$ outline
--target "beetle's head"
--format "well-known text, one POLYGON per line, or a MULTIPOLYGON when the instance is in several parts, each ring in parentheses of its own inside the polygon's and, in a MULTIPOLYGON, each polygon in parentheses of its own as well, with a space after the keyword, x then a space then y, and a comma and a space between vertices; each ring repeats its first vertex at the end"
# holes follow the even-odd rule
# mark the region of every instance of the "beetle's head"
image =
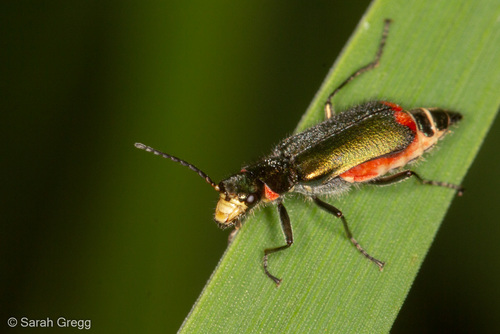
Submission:
POLYGON ((195 172, 216 190, 221 194, 217 204, 214 218, 220 228, 225 228, 237 225, 246 212, 260 202, 264 184, 250 173, 244 170, 222 181, 216 185, 209 176, 198 168, 188 162, 140 143, 136 143, 135 146, 140 149, 147 151, 171 160, 189 168, 195 172))
POLYGON ((226 228, 234 225, 239 222, 246 212, 260 202, 260 198, 262 191, 263 184, 249 173, 247 172, 241 172, 222 181, 217 185, 220 196, 216 208, 214 218, 220 228, 226 228))

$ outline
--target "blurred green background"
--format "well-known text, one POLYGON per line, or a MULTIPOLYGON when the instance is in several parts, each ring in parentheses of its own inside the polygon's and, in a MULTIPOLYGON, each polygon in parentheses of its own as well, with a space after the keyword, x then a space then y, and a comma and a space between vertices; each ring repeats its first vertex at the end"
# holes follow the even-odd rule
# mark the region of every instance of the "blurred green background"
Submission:
MULTIPOLYGON (((283 136, 290 135, 370 1, 269 2, 193 1, 99 2, 101 1, 1 2, 0 89, 2 117, 1 228, 0 232, 1 328, 5 328, 8 317, 90 319, 95 332, 174 332, 179 328, 226 248, 228 231, 221 232, 211 220, 217 196, 199 177, 185 168, 134 148, 133 143, 139 141, 178 156, 197 165, 217 181, 269 151, 283 136)), ((498 244, 500 229, 497 216, 500 124, 497 120, 464 183, 466 196, 455 200, 392 331, 396 333, 488 332, 499 327, 500 306, 498 244)))

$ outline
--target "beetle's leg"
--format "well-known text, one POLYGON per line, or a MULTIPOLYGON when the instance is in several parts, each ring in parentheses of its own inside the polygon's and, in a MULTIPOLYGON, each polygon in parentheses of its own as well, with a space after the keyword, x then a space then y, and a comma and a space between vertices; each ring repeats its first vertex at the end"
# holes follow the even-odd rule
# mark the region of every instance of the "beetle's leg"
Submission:
POLYGON ((332 102, 333 97, 346 85, 356 77, 360 75, 365 72, 377 67, 379 64, 387 38, 390 24, 393 21, 390 19, 385 19, 384 24, 384 28, 378 50, 377 51, 375 59, 370 63, 362 67, 356 71, 343 82, 328 96, 327 101, 325 105, 325 118, 328 119, 332 117, 334 113, 332 102))
POLYGON ((236 236, 236 234, 237 234, 239 230, 237 229, 235 229, 231 231, 228 237, 228 245, 230 245, 233 241, 236 236))
POLYGON ((293 244, 293 236, 292 229, 289 216, 284 206, 279 199, 277 206, 283 231, 285 236, 286 245, 274 248, 265 249, 264 251, 263 264, 264 270, 267 276, 275 282, 278 287, 282 281, 282 280, 271 274, 268 270, 268 255, 288 248, 293 244))
POLYGON ((228 246, 232 243, 238 232, 241 227, 241 223, 240 220, 236 220, 234 223, 234 230, 231 231, 228 237, 228 246))
POLYGON ((453 189, 457 191, 457 196, 462 196, 464 192, 464 188, 462 186, 448 183, 444 182, 428 180, 421 178, 416 172, 409 170, 404 170, 404 171, 391 175, 384 177, 379 178, 375 180, 369 181, 368 183, 376 185, 388 185, 399 182, 403 181, 413 176, 419 180, 423 184, 445 187, 453 189))
POLYGON ((375 263, 379 268, 382 272, 385 262, 379 260, 373 257, 366 252, 357 241, 353 236, 349 228, 346 220, 343 214, 340 210, 316 197, 312 197, 314 201, 319 207, 332 214, 338 218, 340 218, 343 224, 344 229, 347 235, 347 236, 357 249, 367 258, 371 261, 375 263))

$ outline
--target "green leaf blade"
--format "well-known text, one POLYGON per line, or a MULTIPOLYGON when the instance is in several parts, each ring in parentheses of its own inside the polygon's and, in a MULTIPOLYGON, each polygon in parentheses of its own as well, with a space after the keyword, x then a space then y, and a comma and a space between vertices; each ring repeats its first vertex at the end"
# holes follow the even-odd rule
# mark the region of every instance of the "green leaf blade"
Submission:
MULTIPOLYGON (((298 196, 291 196, 285 201, 293 226, 295 244, 288 250, 269 257, 270 270, 284 280, 279 289, 264 275, 261 262, 264 248, 284 244, 278 216, 272 206, 261 210, 248 219, 225 255, 181 329, 182 333, 205 332, 350 332, 361 333, 388 332, 392 325, 455 194, 448 189, 418 185, 416 181, 412 180, 390 187, 376 188, 366 186, 340 198, 329 198, 329 202, 339 207, 347 218, 354 235, 370 254, 388 263, 382 273, 355 250, 345 236, 339 221, 298 196)), ((298 128, 303 129, 322 120, 324 101, 333 88, 356 69, 372 60, 378 43, 384 18, 389 17, 394 20, 380 67, 358 78, 347 86, 334 100, 337 109, 365 101, 369 98, 386 99, 400 103, 406 108, 439 106, 464 113, 464 119, 438 146, 434 152, 425 156, 426 161, 411 167, 425 178, 460 183, 473 160, 500 106, 500 69, 497 62, 500 57, 500 4, 485 0, 477 2, 439 2, 422 1, 415 3, 388 1, 374 3, 304 116, 298 128)))

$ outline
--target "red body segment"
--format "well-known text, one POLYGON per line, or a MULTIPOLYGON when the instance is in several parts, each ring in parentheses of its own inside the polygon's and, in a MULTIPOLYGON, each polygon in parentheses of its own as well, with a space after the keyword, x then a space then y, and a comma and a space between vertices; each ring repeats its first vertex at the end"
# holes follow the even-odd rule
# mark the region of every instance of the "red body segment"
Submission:
POLYGON ((394 169, 402 167, 411 161, 416 159, 421 156, 424 152, 434 146, 438 140, 447 131, 436 131, 433 136, 429 137, 420 131, 414 118, 409 112, 403 110, 399 105, 389 102, 383 101, 382 103, 390 107, 394 112, 395 121, 409 128, 415 133, 414 141, 402 151, 367 161, 341 174, 340 177, 346 181, 352 183, 369 181, 385 174, 394 169))
POLYGON ((419 148, 418 136, 416 136, 414 142, 403 151, 398 153, 368 161, 355 167, 340 175, 340 177, 349 182, 364 182, 381 176, 393 169, 401 167, 422 154, 418 152, 424 152, 419 148))
POLYGON ((279 196, 279 194, 273 191, 265 184, 264 185, 264 196, 267 200, 272 201, 276 200, 279 196))
POLYGON ((396 122, 409 128, 414 132, 418 131, 417 130, 417 127, 415 122, 413 118, 407 113, 406 112, 397 110, 394 115, 395 117, 396 122))
POLYGON ((397 104, 392 102, 386 101, 381 101, 381 103, 387 106, 391 107, 392 110, 397 111, 403 111, 403 108, 397 104))

